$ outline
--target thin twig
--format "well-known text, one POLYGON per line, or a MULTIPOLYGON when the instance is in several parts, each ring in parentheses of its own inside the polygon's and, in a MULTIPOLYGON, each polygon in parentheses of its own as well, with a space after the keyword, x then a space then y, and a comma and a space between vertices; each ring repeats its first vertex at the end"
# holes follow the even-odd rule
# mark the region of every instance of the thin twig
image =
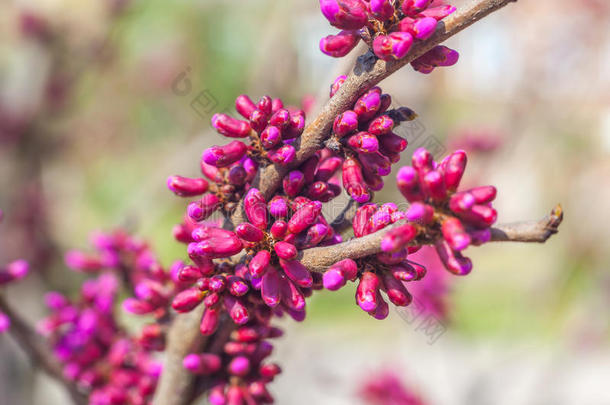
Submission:
MULTIPOLYGON (((301 252, 299 260, 311 271, 324 272, 334 263, 347 258, 356 259, 372 255, 381 252, 381 242, 384 236, 391 230, 405 223, 405 221, 401 221, 372 234, 360 238, 356 238, 336 245, 307 249, 301 252)), ((537 221, 530 221, 501 225, 492 228, 492 241, 533 242, 543 243, 552 235, 556 233, 563 218, 562 208, 558 205, 552 210, 551 214, 537 221)))
POLYGON ((13 309, 4 298, 0 295, 0 310, 10 318, 11 324, 9 331, 15 340, 35 365, 40 366, 43 371, 60 383, 65 387, 75 404, 80 405, 84 405, 88 403, 87 396, 79 390, 77 386, 74 382, 64 378, 62 366, 50 350, 48 345, 40 335, 19 315, 13 309))

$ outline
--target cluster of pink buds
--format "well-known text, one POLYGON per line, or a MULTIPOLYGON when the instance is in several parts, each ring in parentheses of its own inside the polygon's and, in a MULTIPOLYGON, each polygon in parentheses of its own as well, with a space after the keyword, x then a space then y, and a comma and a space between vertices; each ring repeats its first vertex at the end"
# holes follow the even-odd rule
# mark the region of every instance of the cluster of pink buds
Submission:
POLYGON ((237 405, 273 403, 273 399, 266 387, 281 370, 277 364, 262 362, 272 353, 273 347, 266 339, 278 337, 284 333, 279 329, 257 322, 251 322, 247 325, 241 326, 233 331, 229 339, 224 345, 221 353, 192 353, 186 356, 183 361, 183 366, 194 374, 206 376, 213 384, 208 394, 209 404, 216 405, 233 404, 237 405))
POLYGON ((397 374, 391 371, 385 371, 376 375, 369 376, 363 383, 359 391, 360 396, 367 404, 376 405, 425 405, 425 401, 413 390, 405 385, 397 374))
MULTIPOLYGON (((416 115, 413 111, 405 107, 387 111, 391 104, 391 96, 383 93, 379 87, 373 87, 356 101, 352 108, 337 116, 334 121, 331 138, 326 143, 327 147, 345 157, 342 167, 343 186, 347 192, 356 202, 363 203, 370 201, 373 192, 381 190, 385 186, 381 176, 387 176, 391 171, 391 164, 400 161, 400 153, 406 149, 408 141, 394 133, 393 129, 403 121, 409 121, 415 119, 416 115)), ((331 86, 331 97, 343 83, 346 77, 340 75, 331 86)))
POLYGON ((439 163, 434 162, 432 155, 421 147, 414 152, 411 166, 402 167, 397 174, 397 185, 402 194, 411 204, 405 216, 409 222, 389 232, 382 242, 382 249, 387 252, 398 251, 417 237, 426 239, 435 245, 438 254, 445 267, 451 272, 457 275, 466 275, 472 270, 472 262, 460 253, 470 245, 480 245, 490 240, 491 236, 490 226, 497 220, 497 213, 491 204, 496 196, 496 189, 492 186, 481 186, 462 191, 457 190, 465 170, 467 159, 465 152, 460 150, 450 154, 439 163))
MULTIPOLYGON (((320 0, 320 6, 323 14, 333 26, 342 30, 338 35, 330 35, 320 40, 320 48, 323 53, 335 57, 342 57, 346 55, 363 39, 369 46, 377 57, 384 60, 395 60, 405 58, 415 41, 428 39, 435 31, 438 22, 454 12, 456 8, 437 0, 320 0)), ((439 50, 433 50, 423 56, 433 53, 424 61, 433 62, 435 66, 449 66, 457 61, 457 52, 453 51, 439 63, 438 54, 439 50)), ((414 64, 416 70, 423 71, 414 64)), ((421 60, 418 65, 422 64, 421 60)))
POLYGON ((82 286, 79 299, 73 302, 60 293, 54 292, 46 294, 45 301, 52 314, 39 323, 39 331, 47 337, 55 355, 63 366, 64 377, 77 383, 80 388, 90 394, 89 398, 90 404, 98 405, 126 403, 143 405, 149 403, 155 388, 161 369, 150 353, 118 326, 113 311, 118 284, 116 276, 111 273, 103 273, 98 278, 87 280, 82 286))
MULTIPOLYGON (((29 265, 27 261, 20 259, 11 262, 1 267, 0 268, 0 286, 2 286, 22 279, 29 273, 29 265)), ((0 333, 5 332, 10 326, 10 318, 4 313, 0 312, 0 333)), ((0 210, 0 221, 2 220, 4 211, 0 210)))

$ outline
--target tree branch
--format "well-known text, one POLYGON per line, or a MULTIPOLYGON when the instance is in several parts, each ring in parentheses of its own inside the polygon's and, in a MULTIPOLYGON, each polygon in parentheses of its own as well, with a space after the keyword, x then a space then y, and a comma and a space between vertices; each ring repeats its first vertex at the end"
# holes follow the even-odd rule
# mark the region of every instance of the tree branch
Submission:
MULTIPOLYGON (((336 116, 352 107, 359 96, 378 83, 415 59, 421 56, 442 42, 495 11, 516 0, 482 0, 473 2, 464 8, 457 11, 439 23, 435 33, 425 41, 419 41, 414 44, 406 57, 400 60, 390 61, 377 60, 373 65, 367 68, 357 64, 335 95, 327 102, 318 115, 306 128, 295 147, 297 148, 296 157, 290 167, 297 167, 313 155, 330 135, 332 124, 336 116)), ((264 197, 269 199, 281 183, 283 177, 290 169, 274 165, 270 165, 259 171, 254 183, 254 187, 258 188, 264 197)), ((245 221, 242 198, 232 217, 233 223, 238 224, 245 221)))
POLYGON ((49 347, 42 337, 16 313, 10 305, 5 301, 4 297, 0 296, 0 310, 6 314, 11 320, 11 325, 9 331, 14 339, 34 364, 40 366, 42 370, 65 387, 75 404, 80 405, 85 405, 88 403, 87 396, 79 390, 76 384, 72 381, 66 379, 63 375, 63 368, 49 349, 49 347))
MULTIPOLYGON (((301 251, 299 261, 311 271, 324 272, 333 264, 345 258, 357 259, 381 252, 380 244, 384 236, 391 230, 405 223, 405 221, 400 221, 392 225, 372 234, 335 245, 308 249, 301 251)), ((550 214, 537 221, 528 221, 502 225, 492 228, 492 241, 533 242, 543 243, 552 235, 556 233, 563 218, 561 206, 557 205, 550 214)))

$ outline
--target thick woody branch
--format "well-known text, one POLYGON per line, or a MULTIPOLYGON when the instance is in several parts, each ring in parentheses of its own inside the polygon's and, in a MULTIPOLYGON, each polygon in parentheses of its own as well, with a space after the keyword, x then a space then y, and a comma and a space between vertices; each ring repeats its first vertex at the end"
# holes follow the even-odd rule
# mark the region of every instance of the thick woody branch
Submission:
MULTIPOLYGON (((323 272, 338 261, 347 258, 356 259, 372 255, 381 252, 380 244, 384 236, 391 230, 405 223, 405 221, 400 221, 390 226, 369 235, 332 246, 308 249, 301 252, 300 262, 312 271, 323 272)), ((550 214, 537 221, 529 221, 502 225, 492 228, 492 241, 533 242, 543 243, 552 235, 556 233, 563 218, 562 208, 558 204, 550 214)))
MULTIPOLYGON (((372 66, 357 65, 337 92, 324 106, 317 117, 308 125, 300 138, 295 159, 290 167, 297 167, 318 151, 322 144, 330 135, 332 124, 336 116, 351 108, 360 95, 415 59, 421 56, 439 44, 495 11, 516 0, 482 0, 473 2, 467 6, 457 11, 438 24, 436 32, 428 39, 414 44, 406 57, 400 60, 390 61, 377 60, 372 66)), ((281 183, 283 177, 289 169, 274 165, 270 165, 260 171, 255 181, 254 186, 259 189, 265 198, 269 199, 281 183)), ((234 224, 245 222, 245 217, 242 200, 232 218, 234 224)))
POLYGON ((50 350, 48 345, 44 340, 21 316, 17 314, 9 304, 5 301, 4 297, 0 296, 0 310, 6 314, 11 320, 11 325, 9 331, 14 339, 28 356, 33 364, 40 367, 46 373, 65 387, 75 404, 80 405, 84 405, 88 403, 86 395, 80 391, 74 382, 66 379, 63 375, 63 369, 61 365, 50 350))

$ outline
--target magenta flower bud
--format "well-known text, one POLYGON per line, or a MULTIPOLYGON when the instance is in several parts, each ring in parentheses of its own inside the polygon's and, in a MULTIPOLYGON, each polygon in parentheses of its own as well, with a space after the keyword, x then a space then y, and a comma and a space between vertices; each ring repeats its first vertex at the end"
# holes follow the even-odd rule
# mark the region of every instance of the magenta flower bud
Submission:
POLYGON ((323 284, 325 288, 329 290, 334 291, 338 290, 346 284, 346 280, 344 276, 340 270, 331 266, 324 274, 323 277, 323 284))
POLYGON ((391 132, 394 127, 394 122, 389 116, 385 115, 381 115, 373 120, 368 127, 368 132, 376 136, 387 134, 391 132))
POLYGON ((458 217, 459 217, 475 227, 484 228, 491 226, 495 222, 497 218, 497 211, 491 207, 487 205, 479 205, 477 204, 472 207, 470 211, 462 213, 457 213, 458 217))
POLYGON ((403 248, 394 253, 385 252, 381 252, 376 254, 376 258, 380 263, 388 265, 394 265, 402 263, 406 259, 407 255, 407 250, 403 248))
POLYGON ((218 371, 221 367, 221 360, 219 356, 211 353, 204 353, 200 354, 192 353, 184 357, 183 362, 183 367, 191 372, 195 374, 204 375, 209 375, 218 371))
POLYGON ((376 137, 366 132, 360 132, 348 138, 347 143, 351 148, 358 152, 367 153, 371 153, 375 152, 379 149, 379 145, 378 141, 376 137))
POLYGON ((455 218, 447 218, 442 224, 441 230, 442 230, 443 237, 448 243, 450 247, 454 250, 460 251, 465 249, 471 242, 470 236, 466 232, 462 224, 459 219, 455 218))
POLYGON ((364 236, 368 225, 369 221, 377 210, 376 204, 367 204, 362 206, 357 210, 352 223, 355 237, 360 237, 364 236))
POLYGON ((449 191, 455 191, 458 187, 466 167, 467 161, 467 157, 465 151, 459 150, 454 152, 448 157, 444 163, 443 167, 444 171, 444 181, 446 186, 449 191))
POLYGON ((301 287, 307 288, 312 286, 313 280, 309 270, 298 261, 296 260, 286 260, 280 259, 280 264, 288 278, 301 287))
POLYGON ((10 323, 10 318, 5 314, 1 312, 0 313, 0 333, 4 333, 5 332, 9 329, 11 322, 10 323))
POLYGON ((390 0, 371 0, 369 4, 369 8, 374 17, 380 21, 384 21, 390 19, 394 14, 395 10, 392 5, 390 0))
POLYGON ((246 195, 244 202, 244 209, 250 223, 262 230, 266 229, 268 224, 267 211, 267 205, 265 199, 257 188, 251 188, 246 195))
POLYGON ((388 175, 391 171, 391 164, 388 158, 378 152, 372 153, 359 153, 358 157, 364 168, 366 170, 380 176, 384 176, 388 175))
POLYGON ((381 249, 385 252, 397 252, 399 251, 410 242, 417 236, 417 232, 416 228, 412 225, 407 223, 398 227, 393 229, 386 234, 382 240, 381 245, 381 249))
POLYGON ((69 302, 67 298, 59 292, 52 291, 45 294, 44 298, 45 304, 48 308, 52 310, 57 311, 67 306, 69 302))
POLYGON ((378 294, 380 283, 378 276, 374 273, 367 271, 363 273, 357 288, 356 296, 357 304, 366 312, 370 312, 375 310, 378 304, 378 294))
POLYGON ((262 277, 266 270, 269 264, 271 257, 271 253, 265 250, 260 250, 262 251, 257 252, 250 262, 248 267, 250 271, 253 276, 258 278, 262 277))
POLYGON ((155 307, 151 304, 145 301, 142 301, 132 297, 123 300, 123 309, 127 312, 132 313, 138 315, 142 315, 150 313, 154 311, 155 307))
POLYGON ((343 75, 339 75, 334 81, 331 85, 330 88, 330 97, 333 97, 335 93, 336 93, 347 78, 347 76, 343 75))
POLYGON ((408 144, 407 140, 391 132, 386 134, 378 136, 378 140, 380 145, 381 152, 385 155, 392 153, 397 153, 399 158, 400 156, 398 153, 403 151, 407 148, 408 144))
POLYGON ((290 123, 288 127, 282 134, 283 139, 292 139, 300 136, 304 132, 306 118, 305 117, 305 113, 302 109, 295 112, 291 110, 290 117, 290 123))
POLYGON ((353 110, 348 110, 341 114, 336 117, 333 126, 333 131, 337 136, 342 137, 347 135, 357 130, 358 126, 358 115, 353 110))
POLYGON ((377 301, 378 303, 375 309, 375 310, 368 312, 368 314, 378 320, 381 320, 386 319, 389 314, 389 307, 387 303, 382 297, 380 293, 378 291, 377 296, 377 301))
POLYGON ((172 308, 178 312, 189 312, 197 306, 203 301, 204 297, 204 293, 197 289, 192 288, 183 291, 177 294, 174 298, 172 302, 172 308))
POLYGON ((445 6, 430 7, 422 11, 421 14, 425 17, 430 17, 434 18, 439 21, 456 11, 456 7, 449 5, 443 5, 445 6))
POLYGON ((468 231, 469 236, 470 234, 471 239, 471 243, 476 246, 478 246, 488 242, 491 238, 491 231, 488 227, 487 229, 477 230, 472 230, 468 231))
POLYGON ((235 103, 235 107, 238 113, 244 117, 244 118, 249 119, 251 114, 255 111, 257 107, 250 98, 246 95, 242 94, 236 98, 235 103))
POLYGON ((208 395, 208 399, 211 405, 227 405, 227 399, 224 392, 225 390, 225 384, 220 384, 211 388, 208 395))
POLYGON ((268 204, 269 213, 276 218, 282 218, 288 216, 288 204, 286 198, 283 196, 274 196, 268 204))
POLYGON ((202 158, 200 161, 200 166, 202 174, 210 180, 216 183, 219 183, 223 181, 223 177, 218 167, 205 163, 202 156, 202 158))
POLYGON ((230 184, 237 186, 241 186, 245 184, 248 180, 248 174, 244 168, 240 164, 239 166, 235 166, 231 168, 227 176, 227 180, 228 180, 230 184))
POLYGON ((300 311, 304 310, 306 304, 304 295, 301 292, 298 287, 285 277, 282 278, 281 287, 282 303, 286 306, 296 311, 300 311))
POLYGON ((352 199, 359 203, 365 203, 369 201, 371 197, 369 190, 365 184, 360 163, 355 158, 349 157, 343 162, 342 169, 343 186, 352 199))
POLYGON ((248 157, 247 157, 242 161, 242 165, 247 174, 246 181, 252 181, 257 173, 258 171, 258 163, 252 159, 248 157))
POLYGON ((405 0, 402 4, 402 10, 405 15, 411 15, 415 16, 427 8, 433 0, 405 0))
POLYGON ((305 183, 305 179, 304 175, 301 171, 297 170, 293 170, 286 175, 283 180, 283 187, 284 191, 288 196, 293 197, 299 194, 305 183))
POLYGON ((428 224, 432 222, 434 215, 434 208, 430 205, 419 202, 413 202, 407 210, 406 217, 409 221, 416 222, 423 224, 428 224))
POLYGON ((240 300, 230 295, 224 295, 224 301, 225 307, 231 318, 235 324, 239 325, 243 325, 250 320, 250 316, 246 307, 240 300))
POLYGON ((197 243, 197 251, 202 255, 208 256, 210 258, 223 258, 230 257, 240 252, 243 247, 241 240, 236 235, 231 238, 209 238, 201 242, 197 243))
POLYGON ((378 87, 374 87, 359 98, 356 102, 354 106, 354 112, 358 115, 358 120, 364 122, 369 120, 373 118, 379 111, 381 107, 381 89, 378 87))
POLYGON ((234 276, 229 276, 227 279, 227 284, 229 292, 234 296, 238 297, 242 296, 248 292, 249 288, 248 284, 240 277, 234 276))
POLYGON ((315 180, 319 181, 323 181, 325 182, 329 180, 337 171, 341 165, 343 161, 340 157, 333 156, 323 160, 319 165, 316 172, 315 180))
POLYGON ((29 264, 27 261, 20 259, 21 260, 16 260, 6 265, 6 271, 10 277, 12 281, 23 279, 27 275, 29 271, 29 264))
POLYGON ((201 200, 190 203, 187 208, 187 213, 188 217, 194 221, 199 222, 204 220, 208 218, 220 205, 220 201, 215 194, 205 194, 201 200))
POLYGON ((303 206, 295 212, 288 222, 288 231, 294 234, 297 234, 304 230, 313 224, 321 213, 322 205, 320 202, 313 202, 303 206))
POLYGON ((252 129, 258 133, 264 130, 268 124, 268 120, 269 116, 257 109, 251 113, 249 119, 249 123, 252 129))
POLYGON ((287 222, 283 220, 276 220, 272 225, 270 230, 270 234, 276 239, 282 239, 286 235, 288 228, 287 222))
POLYGON ((201 178, 188 178, 180 176, 170 176, 167 181, 168 188, 177 195, 184 197, 189 197, 204 194, 208 189, 208 183, 205 179, 201 178))
POLYGON ((187 283, 192 283, 204 276, 201 271, 198 267, 187 265, 182 267, 179 269, 177 277, 179 281, 187 283))
POLYGON ((472 269, 472 263, 469 258, 462 256, 460 252, 452 250, 449 244, 444 240, 442 241, 438 241, 435 246, 439 257, 447 270, 456 275, 468 275, 472 269))
POLYGON ((387 61, 401 59, 406 56, 412 45, 413 41, 413 36, 406 32, 393 32, 388 35, 378 35, 373 42, 373 52, 381 59, 387 61))
MULTIPOLYGON (((232 375, 239 376, 243 376, 247 375, 250 371, 250 361, 247 357, 243 356, 234 357, 227 367, 227 371, 232 375)), ((237 403, 243 403, 242 401, 237 403)), ((232 403, 234 402, 229 402, 232 403)))
POLYGON ((98 271, 103 268, 103 264, 98 257, 91 256, 79 251, 73 250, 66 253, 64 259, 65 262, 68 267, 74 270, 85 272, 89 272, 98 271))
POLYGON ((212 226, 202 226, 193 230, 192 235, 193 239, 198 242, 213 238, 218 239, 235 239, 235 233, 231 231, 216 227, 212 226))
POLYGON ((360 34, 356 31, 345 31, 345 30, 336 35, 329 35, 321 39, 319 43, 319 49, 325 54, 334 57, 342 57, 348 54, 353 49, 354 49, 360 40, 360 34))
POLYGON ((399 29, 403 32, 407 32, 412 35, 415 39, 424 40, 430 37, 434 32, 438 23, 436 19, 431 17, 426 17, 414 19, 407 17, 402 19, 399 25, 399 29))
POLYGON ((365 4, 360 0, 320 0, 320 6, 322 13, 332 25, 339 29, 350 30, 356 30, 361 28, 369 21, 365 4))
POLYGON ((449 201, 449 207, 453 212, 458 213, 465 213, 470 211, 474 205, 475 205, 476 201, 474 197, 471 193, 467 192, 460 192, 452 195, 449 201))
POLYGON ((319 156, 316 154, 309 158, 301 165, 299 169, 303 172, 305 183, 309 183, 313 182, 315 177, 316 169, 320 160, 319 156))
POLYGON ((411 62, 412 67, 417 71, 426 74, 431 72, 436 66, 451 66, 458 62, 459 57, 459 53, 456 51, 444 46, 437 46, 418 58, 411 62))
POLYGON ((227 405, 237 405, 246 403, 245 394, 245 389, 240 386, 236 385, 230 385, 227 391, 226 395, 227 405))
POLYGON ((220 293, 224 291, 227 282, 226 278, 222 275, 215 275, 209 279, 209 289, 214 292, 220 293))
POLYGON ((471 195, 473 196, 477 204, 487 204, 491 202, 495 199, 497 191, 494 186, 478 186, 480 187, 473 188, 467 191, 471 195))
POLYGON ((423 148, 418 148, 413 152, 412 161, 412 167, 418 172, 420 176, 422 176, 429 171, 433 169, 433 158, 430 152, 423 148))
POLYGON ((410 265, 410 264, 406 262, 401 263, 390 267, 390 273, 396 280, 401 281, 407 282, 412 281, 418 279, 418 274, 414 267, 410 265))
POLYGON ((263 240, 265 236, 264 232, 250 223, 243 223, 238 225, 235 229, 236 234, 242 239, 246 241, 255 243, 259 242, 263 240))
POLYGON ((238 161, 244 157, 247 151, 247 147, 242 141, 233 141, 228 144, 223 146, 214 146, 207 149, 203 152, 202 159, 206 164, 218 167, 226 167, 238 161))
POLYGON ((213 334, 217 328, 219 319, 219 310, 215 308, 207 307, 202 317, 200 325, 200 332, 205 336, 213 334))
POLYGON ((269 149, 273 148, 279 144, 282 140, 282 135, 280 130, 277 126, 269 125, 265 129, 260 136, 261 142, 264 148, 269 149))
POLYGON ((251 130, 250 126, 247 122, 235 119, 225 114, 215 114, 212 118, 212 124, 219 133, 228 137, 237 138, 243 138, 248 136, 251 130))
POLYGON ((297 251, 296 247, 292 244, 285 242, 278 242, 274 245, 274 249, 279 258, 286 260, 290 260, 295 259, 297 255, 297 251))
POLYGON ((286 109, 282 109, 284 108, 278 110, 273 114, 269 120, 269 124, 278 128, 282 130, 286 129, 290 124, 290 112, 286 109))
POLYGON ((257 110, 261 112, 264 116, 266 120, 268 120, 273 112, 273 100, 268 95, 261 97, 257 104, 257 110))
POLYGON ((280 147, 276 149, 269 151, 267 157, 274 163, 283 166, 289 165, 295 159, 296 155, 296 151, 293 145, 285 144, 280 147))
POLYGON ((319 224, 315 224, 308 229, 302 244, 304 248, 308 248, 316 246, 328 235, 331 230, 329 226, 321 223, 317 223, 319 224))
POLYGON ((270 307, 274 307, 278 305, 280 301, 280 278, 277 270, 273 267, 269 266, 262 278, 261 295, 265 304, 270 307))
POLYGON ((412 297, 411 295, 404 286, 402 282, 398 281, 392 274, 388 272, 384 272, 382 276, 384 288, 389 300, 396 306, 408 306, 412 301, 412 297))
POLYGON ((421 178, 422 188, 426 195, 437 201, 443 201, 447 196, 447 191, 443 177, 443 176, 440 172, 436 170, 432 170, 427 173, 421 178))

